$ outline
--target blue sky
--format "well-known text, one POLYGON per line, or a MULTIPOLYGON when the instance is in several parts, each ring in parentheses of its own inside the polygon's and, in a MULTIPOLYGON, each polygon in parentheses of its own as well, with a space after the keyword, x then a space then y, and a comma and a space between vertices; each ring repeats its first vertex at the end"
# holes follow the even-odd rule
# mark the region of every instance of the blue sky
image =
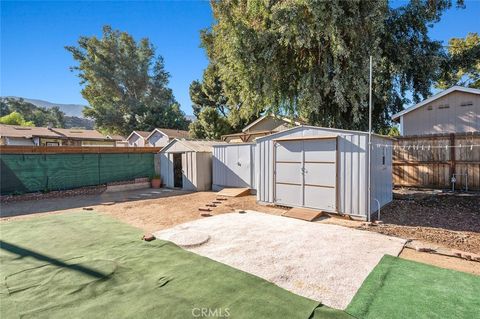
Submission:
MULTIPOLYGON (((80 94, 80 87, 77 76, 69 71, 69 67, 75 64, 69 53, 64 49, 64 45, 75 45, 79 36, 101 35, 102 25, 109 24, 114 28, 130 33, 137 39, 148 37, 165 60, 166 69, 171 73, 170 85, 185 114, 192 114, 188 90, 190 84, 193 80, 201 78, 202 72, 208 63, 204 51, 200 47, 199 31, 211 25, 213 19, 209 3, 205 1, 175 1, 131 2, 119 1, 91 2, 81 1, 44 2, 6 1, 1 0, 0 96, 12 95, 45 100, 56 103, 87 104, 80 94)), ((480 32, 480 1, 466 1, 467 9, 463 10, 453 8, 444 15, 441 22, 431 30, 431 37, 446 42, 452 37, 463 37, 469 32, 480 32)), ((393 5, 398 5, 403 2, 398 2, 393 5)))

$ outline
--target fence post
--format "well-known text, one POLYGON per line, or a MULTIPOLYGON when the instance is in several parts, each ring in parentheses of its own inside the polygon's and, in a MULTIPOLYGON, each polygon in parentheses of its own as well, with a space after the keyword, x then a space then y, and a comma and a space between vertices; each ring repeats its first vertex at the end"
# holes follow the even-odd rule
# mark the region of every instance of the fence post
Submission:
POLYGON ((455 134, 453 133, 450 134, 450 140, 449 138, 450 144, 450 180, 456 173, 456 160, 455 143, 455 134))

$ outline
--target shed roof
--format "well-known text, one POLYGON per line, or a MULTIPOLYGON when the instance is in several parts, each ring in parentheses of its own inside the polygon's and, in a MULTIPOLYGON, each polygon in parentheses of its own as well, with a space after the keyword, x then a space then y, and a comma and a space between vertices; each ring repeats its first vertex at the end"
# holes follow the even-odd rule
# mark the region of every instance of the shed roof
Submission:
POLYGON ((478 89, 462 87, 463 86, 453 86, 453 87, 438 93, 428 98, 423 101, 404 110, 395 114, 392 116, 392 120, 395 120, 402 116, 423 106, 433 101, 451 93, 455 91, 456 91, 475 94, 480 94, 480 90, 478 89))
POLYGON ((220 144, 224 144, 224 142, 220 141, 202 140, 198 140, 178 139, 174 139, 161 150, 160 152, 164 152, 168 150, 172 145, 176 143, 180 143, 185 147, 194 152, 212 152, 213 150, 213 146, 216 145, 220 144))
POLYGON ((31 138, 35 136, 42 137, 63 138, 63 136, 45 127, 28 127, 24 126, 12 125, 0 124, 0 136, 12 137, 27 138, 31 138))
MULTIPOLYGON (((334 128, 330 128, 322 127, 315 126, 301 125, 275 133, 265 136, 259 137, 255 140, 257 141, 261 141, 267 139, 274 139, 278 136, 282 135, 286 132, 292 132, 297 130, 310 129, 317 129, 322 130, 329 131, 333 133, 344 134, 357 134, 368 135, 368 132, 359 131, 351 130, 346 130, 334 128)), ((395 140, 395 139, 389 136, 382 135, 380 134, 372 133, 372 136, 374 136, 387 139, 395 140)))

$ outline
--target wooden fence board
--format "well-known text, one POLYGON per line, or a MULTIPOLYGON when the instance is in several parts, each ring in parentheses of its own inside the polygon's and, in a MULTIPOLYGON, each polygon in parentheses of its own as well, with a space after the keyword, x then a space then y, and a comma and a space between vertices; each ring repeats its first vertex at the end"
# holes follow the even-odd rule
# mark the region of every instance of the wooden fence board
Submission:
POLYGON ((159 147, 81 147, 59 146, 6 146, 2 145, 0 148, 0 154, 128 154, 151 153, 157 153, 163 148, 159 147))
POLYGON ((452 187, 451 182, 452 175, 456 174, 457 181, 455 187, 457 189, 464 189, 468 178, 468 190, 480 190, 480 132, 473 133, 451 134, 420 136, 398 137, 394 143, 393 158, 393 181, 395 186, 422 187, 429 188, 448 189, 452 187), (453 148, 445 146, 457 146, 453 148))

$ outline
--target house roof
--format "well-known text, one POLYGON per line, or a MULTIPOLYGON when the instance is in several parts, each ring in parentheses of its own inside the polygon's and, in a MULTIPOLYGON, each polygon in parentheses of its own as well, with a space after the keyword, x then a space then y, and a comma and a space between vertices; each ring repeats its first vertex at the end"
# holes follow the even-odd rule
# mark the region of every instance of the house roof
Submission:
POLYGON ((192 151, 197 152, 212 152, 213 150, 213 146, 216 145, 221 144, 225 144, 225 142, 220 141, 202 140, 198 140, 178 139, 174 139, 161 150, 161 152, 163 152, 167 150, 170 146, 176 143, 180 143, 192 151))
POLYGON ((184 130, 173 129, 159 128, 155 128, 145 139, 149 140, 148 139, 156 132, 158 132, 162 133, 170 138, 188 138, 189 136, 189 132, 184 130))
POLYGON ((301 125, 301 123, 297 121, 293 121, 290 119, 277 116, 269 114, 262 116, 248 125, 242 129, 242 132, 245 132, 260 122, 268 118, 275 118, 283 121, 290 124, 301 125))
POLYGON ((31 138, 35 136, 40 137, 65 138, 63 136, 45 127, 28 127, 24 126, 12 125, 0 124, 0 136, 12 137, 27 138, 31 138))
POLYGON ((51 130, 67 138, 72 139, 78 139, 99 140, 107 140, 108 138, 99 132, 95 130, 75 129, 74 129, 52 128, 51 130))
POLYGON ((395 114, 392 116, 392 120, 395 120, 402 116, 423 106, 431 102, 451 93, 455 91, 456 91, 475 94, 480 94, 480 90, 478 89, 468 88, 460 86, 453 86, 453 87, 438 93, 428 98, 423 101, 404 110, 395 114))
POLYGON ((138 131, 136 130, 134 131, 125 139, 128 140, 133 136, 131 135, 136 135, 144 139, 145 140, 151 133, 152 132, 142 131, 138 131))
POLYGON ((110 134, 106 136, 108 137, 106 138, 112 139, 110 140, 121 141, 125 141, 125 137, 124 137, 120 135, 114 134, 110 134))

